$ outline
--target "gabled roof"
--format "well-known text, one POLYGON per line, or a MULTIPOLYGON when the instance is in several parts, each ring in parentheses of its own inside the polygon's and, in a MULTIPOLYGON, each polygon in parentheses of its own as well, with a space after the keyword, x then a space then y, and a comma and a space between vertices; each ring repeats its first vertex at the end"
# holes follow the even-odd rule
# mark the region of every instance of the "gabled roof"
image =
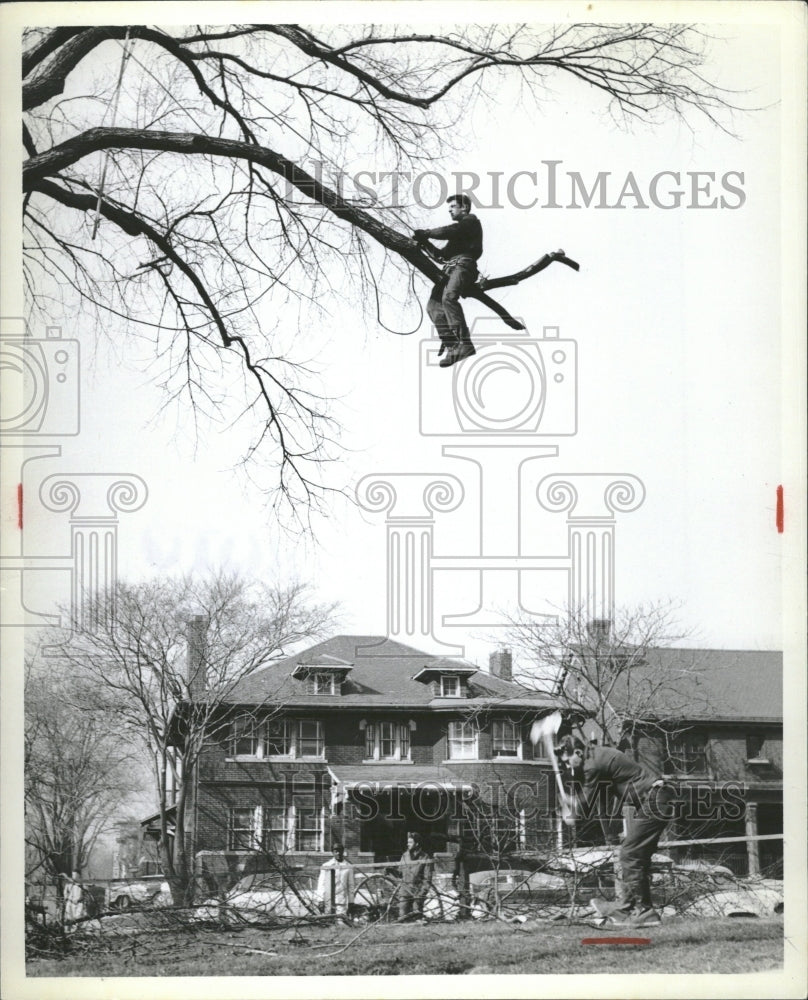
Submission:
POLYGON ((386 707, 395 708, 446 707, 450 704, 456 709, 512 702, 512 707, 553 708, 558 704, 555 700, 543 695, 531 695, 520 686, 479 670, 467 661, 432 655, 382 636, 364 635, 338 635, 262 669, 234 686, 226 701, 236 704, 282 703, 286 705, 341 708, 386 707), (305 681, 291 676, 299 663, 329 662, 326 657, 354 665, 343 685, 341 695, 314 695, 307 693, 305 681), (459 665, 471 672, 468 678, 469 698, 435 698, 428 684, 413 678, 424 669, 437 664, 459 665))
MULTIPOLYGON (((721 722, 783 722, 783 654, 778 651, 733 650, 680 648, 659 648, 650 650, 646 655, 647 665, 639 665, 631 669, 631 682, 635 687, 647 683, 654 688, 654 697, 649 699, 653 706, 653 717, 657 719, 706 720, 721 722), (653 679, 664 673, 673 680, 669 684, 658 687, 653 679)), ((625 686, 618 685, 610 698, 610 704, 619 712, 625 705, 625 686)))

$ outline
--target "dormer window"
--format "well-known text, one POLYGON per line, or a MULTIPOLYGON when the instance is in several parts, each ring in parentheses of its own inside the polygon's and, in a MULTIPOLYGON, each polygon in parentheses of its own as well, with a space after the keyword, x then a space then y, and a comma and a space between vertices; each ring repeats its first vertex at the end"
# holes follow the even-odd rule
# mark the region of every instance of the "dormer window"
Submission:
POLYGON ((335 677, 333 672, 327 671, 315 671, 309 673, 306 680, 306 687, 307 693, 317 695, 332 695, 336 693, 335 688, 335 677))
POLYGON ((352 664, 330 656, 324 656, 315 662, 307 663, 298 663, 292 672, 292 677, 305 683, 305 692, 310 695, 340 695, 342 684, 352 668, 352 664))
POLYGON ((449 674, 443 674, 440 678, 440 692, 442 697, 459 697, 461 694, 461 686, 460 679, 457 675, 449 674))
POLYGON ((468 693, 468 682, 471 676, 476 673, 476 667, 461 661, 456 661, 446 658, 439 658, 424 666, 419 672, 414 675, 413 679, 427 684, 432 688, 433 697, 450 698, 459 698, 466 697, 468 693))

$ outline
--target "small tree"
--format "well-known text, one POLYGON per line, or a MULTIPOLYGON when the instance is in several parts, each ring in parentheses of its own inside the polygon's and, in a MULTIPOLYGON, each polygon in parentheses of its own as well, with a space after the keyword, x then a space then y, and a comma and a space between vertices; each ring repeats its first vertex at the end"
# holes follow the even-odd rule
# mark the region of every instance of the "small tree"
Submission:
POLYGON ((200 581, 190 577, 159 579, 138 585, 120 584, 113 595, 103 595, 104 611, 114 604, 115 614, 98 613, 96 626, 75 631, 64 649, 64 655, 79 673, 95 684, 97 702, 116 719, 116 724, 146 749, 154 777, 160 826, 159 839, 166 874, 176 898, 185 899, 191 883, 193 859, 186 856, 186 813, 194 769, 205 740, 218 733, 228 696, 239 682, 282 655, 294 644, 320 635, 332 621, 334 608, 311 602, 305 585, 278 586, 251 584, 237 576, 221 573, 200 581))
POLYGON ((110 716, 102 707, 89 704, 80 680, 68 672, 63 661, 44 659, 36 651, 27 658, 25 665, 25 787, 26 877, 39 873, 53 879, 85 868, 99 836, 110 829, 121 805, 139 786, 137 767, 133 766, 133 746, 110 723, 110 716))

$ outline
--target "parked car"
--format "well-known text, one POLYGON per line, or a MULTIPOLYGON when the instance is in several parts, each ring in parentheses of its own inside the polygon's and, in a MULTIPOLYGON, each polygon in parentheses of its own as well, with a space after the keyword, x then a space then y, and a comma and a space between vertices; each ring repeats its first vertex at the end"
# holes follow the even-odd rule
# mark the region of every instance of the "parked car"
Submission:
POLYGON ((256 874, 243 877, 220 899, 210 898, 195 909, 195 917, 200 920, 257 923, 275 919, 302 916, 319 912, 319 899, 316 889, 316 877, 309 875, 296 875, 294 879, 274 874, 256 874))
POLYGON ((750 877, 740 878, 722 866, 714 866, 713 870, 681 866, 676 866, 671 874, 671 883, 665 887, 668 905, 673 905, 681 914, 693 917, 737 917, 741 916, 766 917, 782 914, 784 902, 782 881, 750 877))
POLYGON ((472 915, 478 917, 494 911, 509 911, 529 913, 539 907, 568 903, 576 887, 567 875, 544 871, 514 870, 472 872, 470 879, 472 915))
POLYGON ((171 904, 172 899, 169 885, 164 875, 152 875, 135 878, 116 880, 110 884, 107 893, 106 905, 110 909, 124 911, 134 907, 155 906, 166 906, 171 904))

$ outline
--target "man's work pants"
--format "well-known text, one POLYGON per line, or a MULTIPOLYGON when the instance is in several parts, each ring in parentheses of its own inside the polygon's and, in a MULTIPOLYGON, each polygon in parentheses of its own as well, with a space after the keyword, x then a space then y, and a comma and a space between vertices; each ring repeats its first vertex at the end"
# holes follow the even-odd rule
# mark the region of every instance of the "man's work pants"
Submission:
POLYGON ((427 305, 427 312, 438 333, 439 337, 447 348, 462 342, 470 343, 470 335, 459 299, 470 291, 476 280, 478 271, 473 261, 463 261, 454 265, 434 286, 427 305))
POLYGON ((651 887, 651 861, 663 831, 673 817, 673 804, 676 798, 676 791, 668 786, 652 789, 644 802, 639 806, 635 815, 628 823, 628 830, 620 849, 621 881, 621 910, 652 908, 651 887))

